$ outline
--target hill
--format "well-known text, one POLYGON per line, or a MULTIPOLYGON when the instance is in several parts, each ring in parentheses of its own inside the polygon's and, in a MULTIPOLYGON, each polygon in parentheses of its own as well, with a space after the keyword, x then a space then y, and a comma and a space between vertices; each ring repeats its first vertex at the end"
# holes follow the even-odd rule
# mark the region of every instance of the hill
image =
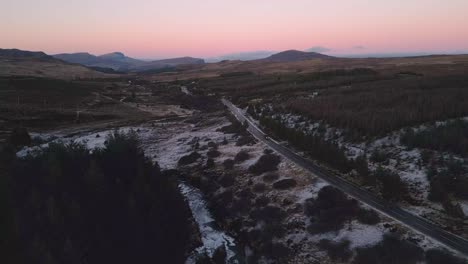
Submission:
POLYGON ((306 52, 295 50, 288 50, 275 54, 274 54, 264 59, 261 60, 263 61, 274 62, 292 62, 308 60, 313 59, 329 59, 334 58, 334 57, 314 52, 306 52))
POLYGON ((46 59, 52 59, 54 58, 42 52, 25 51, 17 49, 0 49, 0 58, 27 58, 46 59))
POLYGON ((134 71, 145 71, 161 69, 167 68, 171 68, 183 65, 202 65, 206 63, 203 59, 188 57, 179 57, 181 58, 176 58, 160 60, 153 61, 142 64, 135 68, 134 71))
POLYGON ((98 56, 87 53, 57 54, 53 57, 72 63, 76 63, 91 67, 108 68, 118 71, 126 71, 135 72, 159 69, 181 65, 204 64, 204 60, 190 57, 185 57, 168 59, 151 61, 138 60, 127 56, 119 51, 98 56))
POLYGON ((38 52, 26 51, 15 49, 0 49, 0 76, 25 76, 42 77, 62 79, 91 78, 95 78, 106 77, 107 75, 81 65, 72 64, 48 55, 43 52, 38 52))

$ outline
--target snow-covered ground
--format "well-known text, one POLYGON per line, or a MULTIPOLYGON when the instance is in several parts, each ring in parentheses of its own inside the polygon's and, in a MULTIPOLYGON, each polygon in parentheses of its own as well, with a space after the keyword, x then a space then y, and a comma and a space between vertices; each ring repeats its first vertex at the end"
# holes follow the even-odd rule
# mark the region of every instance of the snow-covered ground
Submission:
MULTIPOLYGON (((344 136, 344 131, 319 122, 312 122, 308 121, 299 115, 288 113, 274 113, 272 117, 281 119, 283 123, 289 127, 303 130, 304 132, 314 134, 319 126, 325 127, 324 138, 335 140, 340 146, 345 148, 346 155, 350 159, 354 159, 361 155, 366 154, 368 161, 369 169, 374 170, 380 166, 399 174, 402 180, 406 183, 413 198, 421 202, 419 205, 402 204, 403 207, 413 213, 432 220, 434 222, 442 221, 441 214, 445 214, 440 204, 429 201, 428 199, 430 184, 426 172, 427 168, 421 164, 421 151, 417 149, 408 150, 405 146, 400 143, 400 137, 404 130, 399 130, 382 137, 374 139, 369 142, 354 142, 346 141, 344 136), (385 164, 373 162, 370 158, 371 154, 376 151, 383 152, 389 154, 388 163, 385 164)), ((468 217, 468 201, 460 201, 460 205, 468 217)), ((427 128, 428 127, 425 124, 412 128, 416 132, 427 128)), ((443 125, 452 120, 436 122, 436 125, 443 125)), ((463 120, 468 120, 466 116, 463 120)), ((447 218, 447 216, 443 216, 442 218, 447 218)))
MULTIPOLYGON (((352 248, 374 245, 379 242, 384 234, 390 230, 385 224, 397 228, 406 237, 419 237, 420 244, 424 249, 441 246, 432 240, 410 231, 396 222, 382 215, 380 223, 374 226, 365 225, 355 221, 348 223, 341 230, 315 235, 309 234, 305 229, 309 221, 302 210, 295 210, 301 208, 307 198, 315 198, 319 190, 329 184, 284 158, 279 165, 277 173, 280 179, 288 178, 293 179, 297 182, 297 186, 284 190, 273 189, 270 184, 264 181, 262 176, 253 177, 247 172, 248 168, 258 160, 267 146, 260 142, 251 145, 235 146, 236 138, 231 134, 225 134, 217 130, 228 123, 225 118, 215 118, 213 122, 203 122, 197 125, 183 122, 166 122, 148 123, 137 126, 119 128, 124 132, 132 130, 136 132, 140 139, 145 152, 152 160, 158 162, 161 168, 166 169, 176 168, 179 159, 193 151, 193 145, 198 142, 198 151, 203 157, 200 162, 205 162, 209 142, 216 143, 221 156, 214 158, 216 164, 220 164, 226 159, 234 159, 235 155, 242 150, 247 151, 250 155, 249 159, 234 166, 241 188, 250 188, 257 183, 263 183, 267 185, 267 190, 262 194, 270 198, 272 203, 288 212, 284 225, 303 223, 303 228, 288 228, 286 236, 280 241, 299 252, 293 258, 291 263, 309 263, 305 260, 327 260, 326 253, 317 247, 318 240, 326 238, 335 241, 346 239, 350 241, 352 248), (227 140, 227 144, 221 143, 227 140)), ((376 140, 370 144, 360 144, 342 143, 348 150, 350 155, 360 155, 365 150, 370 152, 374 149, 392 148, 394 156, 400 158, 400 165, 396 166, 394 161, 389 162, 389 167, 398 170, 403 179, 408 182, 413 182, 417 187, 424 188, 428 185, 423 169, 415 166, 415 160, 419 159, 419 152, 415 150, 407 151, 399 144, 399 140, 394 135, 376 140)), ((194 213, 201 230, 206 227, 205 237, 202 237, 205 247, 198 250, 205 250, 209 253, 223 243, 227 246, 233 243, 230 237, 218 230, 214 230, 210 224, 213 220, 206 212, 198 214, 194 213)), ((103 147, 107 134, 114 130, 85 133, 68 138, 64 138, 59 135, 34 135, 46 138, 55 137, 54 141, 71 141, 86 144, 90 149, 103 147)), ((200 210, 200 199, 192 198, 195 193, 181 185, 182 192, 189 198, 192 211, 200 210)), ((419 207, 407 207, 414 212, 421 214, 430 213, 431 209, 419 207)), ((40 147, 34 147, 17 152, 20 156, 40 147)), ((468 211, 468 204, 463 204, 463 209, 468 211)), ((228 251, 228 257, 234 254, 228 251)), ((309 127, 317 127, 316 124, 309 127)))

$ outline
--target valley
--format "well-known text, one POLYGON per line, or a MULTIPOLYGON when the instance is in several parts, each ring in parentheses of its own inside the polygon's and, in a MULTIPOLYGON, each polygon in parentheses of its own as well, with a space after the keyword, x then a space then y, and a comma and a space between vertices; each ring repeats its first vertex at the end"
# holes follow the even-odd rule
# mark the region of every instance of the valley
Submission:
MULTIPOLYGON (((25 162, 59 144, 77 144, 93 155, 83 176, 83 183, 90 195, 99 195, 99 187, 121 198, 126 218, 117 224, 146 222, 146 208, 134 209, 135 201, 153 201, 147 197, 141 197, 132 189, 120 194, 122 181, 145 194, 150 187, 159 190, 150 179, 133 181, 124 174, 115 179, 108 172, 126 167, 118 162, 105 163, 102 158, 113 153, 108 144, 120 133, 134 135, 144 157, 161 171, 154 174, 178 187, 175 192, 183 196, 184 227, 190 239, 185 248, 176 249, 189 263, 436 263, 441 258, 450 263, 464 263, 467 253, 467 200, 468 167, 466 157, 467 78, 468 62, 466 55, 375 59, 311 58, 294 55, 290 59, 255 61, 227 61, 197 65, 179 65, 174 72, 137 72, 104 73, 82 66, 61 62, 73 72, 76 66, 93 72, 82 76, 39 74, 24 69, 16 74, 11 70, 0 72, 1 138, 3 146, 12 143, 18 127, 28 131, 31 141, 14 146, 17 162, 25 162), (96 169, 102 170, 115 190, 86 177, 96 169), (435 143, 429 139, 436 135, 439 140, 435 143)), ((66 236, 54 238, 47 233, 32 234, 22 229, 24 237, 32 237, 48 247, 40 249, 30 242, 25 244, 36 258, 42 259, 53 258, 61 262, 74 258, 66 252, 74 252, 91 263, 105 256, 106 248, 95 241, 85 241, 72 230, 86 227, 73 223, 60 225, 66 236), (55 245, 63 240, 70 244, 67 251, 55 245), (90 250, 90 245, 100 248, 101 252, 90 250)), ((42 216, 39 209, 33 209, 35 216, 53 229, 55 222, 67 223, 75 209, 59 202, 69 191, 82 209, 87 210, 86 199, 75 195, 73 185, 63 180, 47 176, 39 188, 31 187, 38 203, 25 199, 21 208, 48 208, 48 217, 42 216), (69 188, 65 194, 51 185, 69 188)), ((4 67, 17 68, 17 63, 24 65, 49 65, 51 59, 10 58, 4 67)), ((66 175, 47 170, 43 175, 66 175)), ((30 223, 26 217, 20 223, 23 228, 30 223)), ((15 188, 29 188, 16 181, 15 188)), ((135 176, 143 169, 135 164, 135 176)), ((129 258, 140 251, 133 247, 129 258)), ((123 151, 120 163, 133 161, 126 161, 123 151)), ((137 240, 141 238, 123 234, 137 240)))

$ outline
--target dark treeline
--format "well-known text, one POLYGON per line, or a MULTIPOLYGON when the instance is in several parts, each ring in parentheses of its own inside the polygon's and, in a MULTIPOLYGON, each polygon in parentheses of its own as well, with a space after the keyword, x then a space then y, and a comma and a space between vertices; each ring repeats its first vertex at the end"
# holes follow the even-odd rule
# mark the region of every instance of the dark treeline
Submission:
POLYGON ((373 70, 366 68, 357 68, 353 69, 339 69, 316 72, 298 73, 270 74, 237 74, 234 76, 230 75, 229 78, 223 77, 204 79, 199 80, 199 86, 203 88, 207 93, 214 93, 229 96, 234 103, 239 104, 243 104, 251 99, 260 98, 264 99, 274 97, 280 94, 282 98, 288 98, 292 96, 294 92, 305 92, 316 89, 323 89, 331 86, 346 85, 354 83, 373 81, 380 79, 387 79, 389 76, 382 76, 373 70))
POLYGON ((378 72, 372 69, 368 68, 355 68, 351 69, 339 69, 324 71, 315 72, 307 74, 303 74, 298 76, 298 81, 301 82, 307 82, 319 80, 333 78, 333 77, 354 76, 363 76, 370 75, 370 76, 379 74, 378 73, 378 72))
POLYGON ((468 155, 468 122, 461 120, 455 120, 439 126, 432 126, 427 129, 417 132, 411 129, 406 130, 401 137, 401 142, 411 148, 423 148, 441 151, 445 151, 464 156, 468 155))
POLYGON ((280 121, 269 117, 264 116, 260 118, 260 124, 266 128, 279 138, 290 142, 293 146, 302 151, 305 151, 314 158, 318 160, 326 163, 342 172, 349 172, 352 168, 352 162, 348 160, 342 148, 338 144, 326 140, 320 135, 315 135, 307 134, 300 130, 288 127, 280 121))
POLYGON ((116 132, 108 137, 104 148, 91 151, 79 144, 50 143, 48 147, 33 155, 18 159, 11 148, 4 148, 2 154, 2 179, 1 184, 2 212, 11 212, 2 220, 11 228, 6 237, 2 235, 1 251, 9 250, 4 263, 184 263, 188 251, 193 244, 191 212, 179 191, 175 180, 160 171, 159 167, 144 156, 135 134, 124 135, 116 132))
POLYGON ((378 136, 408 126, 412 126, 427 122, 460 117, 468 114, 468 104, 466 104, 468 78, 460 76, 450 77, 429 78, 421 79, 415 78, 408 80, 397 79, 391 80, 383 80, 358 84, 347 87, 338 87, 328 89, 315 98, 298 97, 289 99, 286 103, 280 103, 287 111, 302 115, 313 120, 323 120, 333 126, 346 129, 358 136, 378 136))

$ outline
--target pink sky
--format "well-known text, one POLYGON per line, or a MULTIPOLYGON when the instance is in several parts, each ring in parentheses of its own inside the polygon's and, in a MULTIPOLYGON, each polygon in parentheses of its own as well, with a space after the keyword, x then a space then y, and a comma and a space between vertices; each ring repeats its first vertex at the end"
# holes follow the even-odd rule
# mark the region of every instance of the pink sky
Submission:
POLYGON ((468 0, 462 0, 329 0, 325 1, 301 0, 175 0, 168 1, 150 0, 85 0, 77 1, 53 0, 16 0, 3 2, 0 9, 0 48, 16 48, 28 50, 42 50, 49 54, 86 51, 97 55, 119 50, 130 56, 141 58, 184 56, 208 57, 244 51, 298 49, 302 50, 317 46, 326 47, 333 54, 415 52, 468 52, 468 0))

